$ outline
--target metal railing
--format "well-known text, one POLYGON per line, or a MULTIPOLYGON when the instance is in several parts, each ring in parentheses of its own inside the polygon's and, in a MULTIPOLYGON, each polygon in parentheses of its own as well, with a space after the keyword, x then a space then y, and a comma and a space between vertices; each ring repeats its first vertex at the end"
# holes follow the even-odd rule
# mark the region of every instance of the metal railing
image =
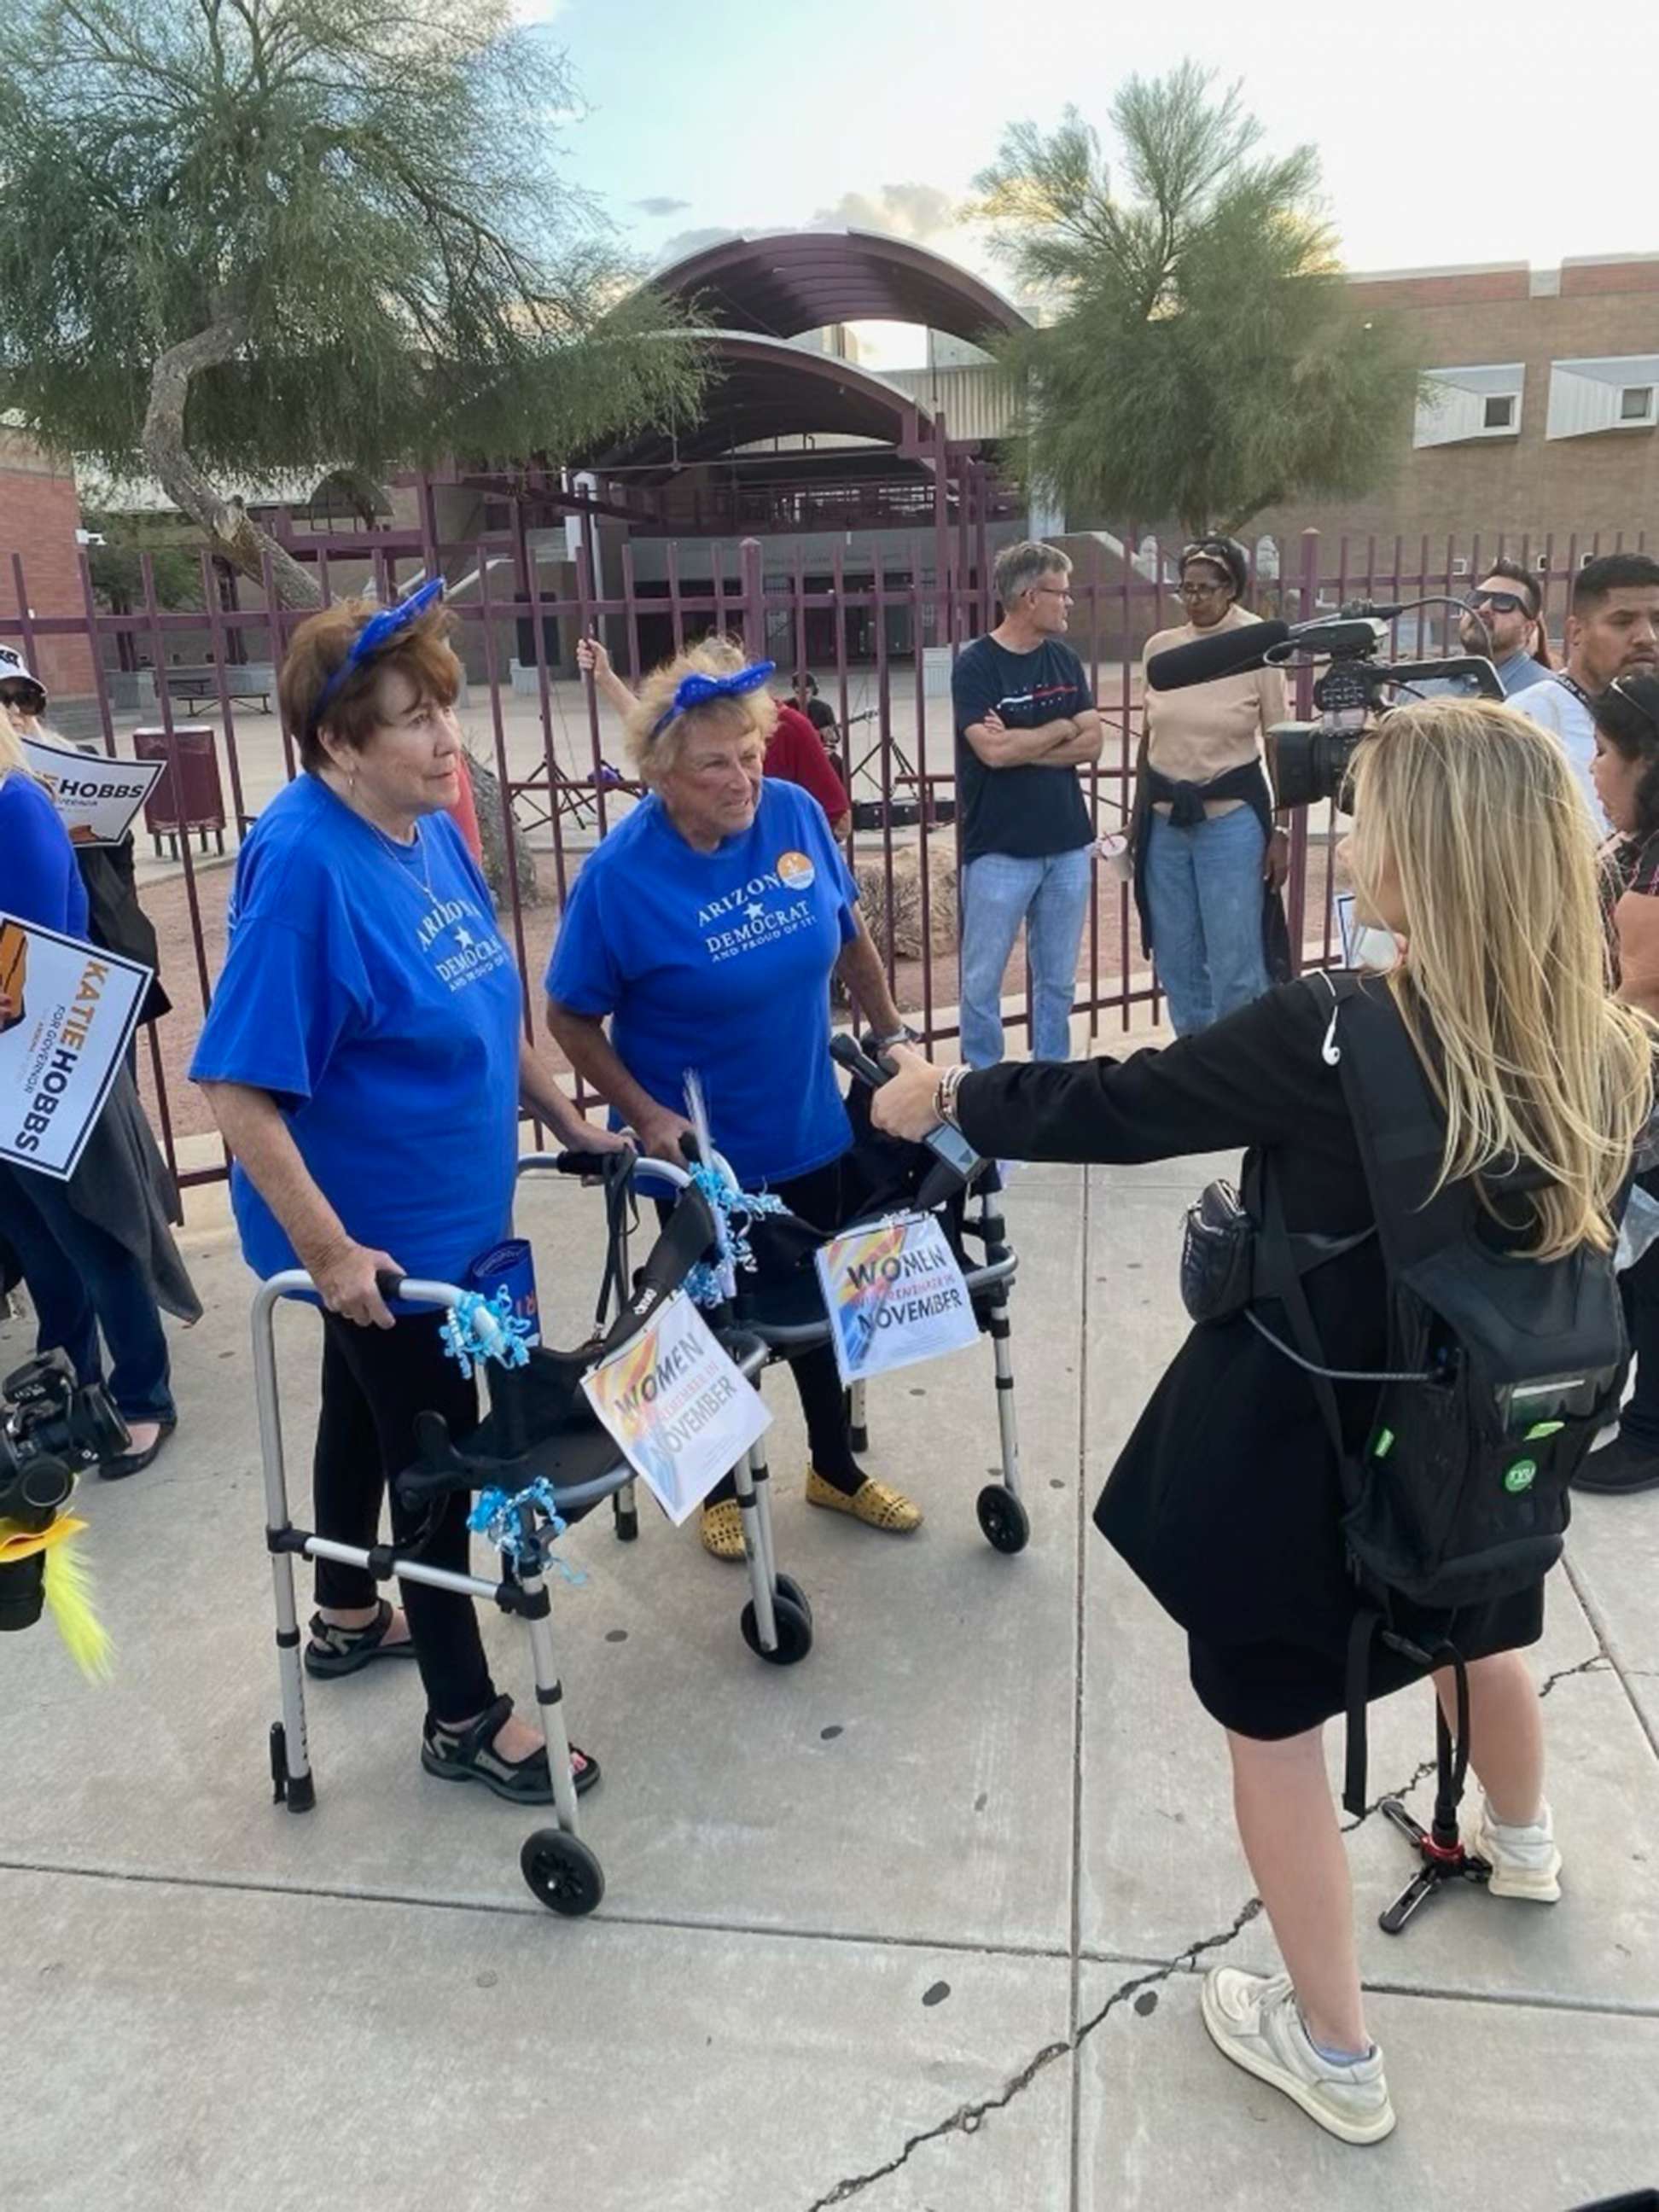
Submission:
MULTIPOLYGON (((469 580, 452 599, 471 690, 464 717, 474 751, 496 775, 503 817, 529 835, 543 891, 556 915, 583 855, 634 797, 606 757, 599 699, 569 672, 578 636, 606 635, 619 672, 629 678, 708 630, 729 631, 779 663, 781 693, 793 668, 811 668, 842 731, 858 822, 847 842, 854 866, 876 869, 890 918, 896 878, 915 869, 921 955, 887 957, 899 1003, 930 1045, 957 1034, 955 949, 933 950, 933 854, 956 860, 954 736, 948 670, 961 646, 991 625, 989 501, 969 501, 915 537, 907 558, 878 550, 859 568, 838 549, 826 569, 808 574, 799 549, 744 539, 734 563, 718 541, 696 541, 696 580, 682 578, 680 545, 666 543, 665 580, 641 586, 631 544, 605 550, 615 573, 602 574, 591 517, 585 521, 565 589, 547 592, 523 513, 510 501, 511 528, 460 545, 440 538, 434 485, 420 486, 420 527, 292 540, 328 599, 366 586, 385 602, 425 574, 469 580)), ((143 605, 119 615, 99 608, 83 551, 80 609, 33 610, 22 556, 11 556, 14 614, 0 611, 0 637, 16 639, 32 666, 43 641, 72 636, 89 643, 95 674, 93 725, 112 755, 132 718, 112 705, 112 678, 147 664, 158 676, 154 717, 178 787, 179 717, 164 677, 172 656, 198 662, 204 635, 214 707, 208 720, 226 774, 232 855, 268 791, 298 772, 293 733, 236 696, 238 664, 280 663, 293 630, 310 610, 281 608, 267 562, 261 605, 224 605, 216 570, 204 553, 202 606, 167 611, 158 604, 150 556, 143 557, 143 605)), ((1614 545, 1577 535, 1528 541, 1327 541, 1308 530, 1258 557, 1249 599, 1259 611, 1300 620, 1348 599, 1458 598, 1503 553, 1524 559, 1537 574, 1550 627, 1559 635, 1572 577, 1584 559, 1614 545)), ((1119 827, 1130 808, 1140 727, 1139 661, 1148 635, 1184 619, 1170 586, 1174 541, 1100 576, 1077 573, 1070 638, 1090 670, 1108 730, 1101 761, 1083 777, 1098 832, 1119 827)), ((151 1027, 143 1085, 171 1164, 185 1185, 222 1178, 224 1160, 181 1162, 176 1140, 177 1078, 213 994, 207 910, 217 929, 228 882, 179 837, 178 875, 189 926, 185 976, 175 951, 166 980, 175 1000, 166 1054, 151 1027)), ((1156 980, 1141 953, 1129 886, 1101 872, 1085 928, 1075 1002, 1092 1039, 1159 1006, 1156 980)), ((1330 958, 1332 938, 1326 830, 1301 815, 1293 830, 1288 902, 1291 942, 1310 963, 1330 958)), ((538 911, 509 866, 500 918, 520 967, 526 1034, 538 1028, 541 913, 533 960, 526 916, 538 911)), ((1455 637, 1455 608, 1437 604, 1406 620, 1401 652, 1433 653, 1455 637)), ((1029 1035, 1029 988, 1006 1012, 1011 1038, 1029 1035)), ((149 873, 152 899, 178 895, 149 873)))

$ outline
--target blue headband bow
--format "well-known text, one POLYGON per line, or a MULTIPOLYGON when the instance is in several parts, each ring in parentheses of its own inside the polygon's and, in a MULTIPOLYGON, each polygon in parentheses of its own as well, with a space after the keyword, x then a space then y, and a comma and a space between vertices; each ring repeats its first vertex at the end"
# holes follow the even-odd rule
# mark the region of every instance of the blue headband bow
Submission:
POLYGON ((435 576, 397 605, 377 611, 366 622, 349 647, 344 660, 326 680, 312 710, 309 725, 313 731, 319 724, 325 712, 352 673, 385 647, 406 628, 419 619, 445 592, 444 579, 435 576))
POLYGON ((744 696, 762 687, 775 672, 776 664, 771 660, 763 660, 747 665, 728 676, 713 677, 700 673, 687 674, 678 684, 671 703, 651 728, 650 739, 653 743, 671 721, 691 709, 719 698, 744 696))

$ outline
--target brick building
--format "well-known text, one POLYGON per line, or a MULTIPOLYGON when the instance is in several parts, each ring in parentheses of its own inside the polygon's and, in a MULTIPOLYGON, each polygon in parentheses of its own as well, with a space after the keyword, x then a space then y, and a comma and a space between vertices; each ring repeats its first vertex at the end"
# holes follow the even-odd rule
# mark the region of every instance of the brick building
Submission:
POLYGON ((1365 501, 1272 510, 1251 520, 1250 534, 1288 535, 1312 525, 1328 536, 1403 538, 1413 555, 1424 535, 1443 551, 1448 537, 1528 539, 1535 556, 1553 533, 1559 567, 1575 533, 1583 546, 1599 532, 1606 550, 1620 532, 1631 544, 1643 531, 1659 539, 1659 255, 1572 258, 1549 270, 1517 264, 1353 276, 1355 299, 1385 312, 1403 328, 1429 386, 1410 422, 1401 421, 1399 455, 1389 479, 1365 501))
MULTIPOLYGON (((70 465, 50 457, 15 431, 0 424, 0 640, 23 648, 13 555, 21 555, 32 617, 84 619, 85 604, 79 569, 76 531, 80 522, 76 482, 70 465)), ((33 664, 55 698, 84 697, 95 689, 90 651, 84 638, 40 638, 33 647, 33 664)))

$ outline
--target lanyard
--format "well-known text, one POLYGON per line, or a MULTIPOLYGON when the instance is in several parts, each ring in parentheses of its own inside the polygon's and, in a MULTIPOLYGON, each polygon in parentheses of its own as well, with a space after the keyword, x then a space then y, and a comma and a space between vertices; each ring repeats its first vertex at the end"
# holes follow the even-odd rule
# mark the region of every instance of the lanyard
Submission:
POLYGON ((1593 709, 1594 702, 1592 697, 1565 670, 1556 672, 1556 680, 1588 709, 1593 709))

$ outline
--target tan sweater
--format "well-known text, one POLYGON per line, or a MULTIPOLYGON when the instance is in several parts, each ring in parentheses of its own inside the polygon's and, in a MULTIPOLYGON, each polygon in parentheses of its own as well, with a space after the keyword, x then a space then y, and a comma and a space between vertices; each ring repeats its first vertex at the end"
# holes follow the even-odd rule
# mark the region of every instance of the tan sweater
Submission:
MULTIPOLYGON (((1267 669, 1232 676, 1165 693, 1147 687, 1142 662, 1143 696, 1150 765, 1174 781, 1202 783, 1261 756, 1265 730, 1287 717, 1286 694, 1283 672, 1267 669)), ((1209 631, 1188 623, 1160 632, 1148 641, 1145 658, 1200 638, 1255 623, 1259 618, 1235 606, 1209 631)), ((1225 812, 1245 802, 1236 799, 1206 803, 1206 814, 1225 812)))

